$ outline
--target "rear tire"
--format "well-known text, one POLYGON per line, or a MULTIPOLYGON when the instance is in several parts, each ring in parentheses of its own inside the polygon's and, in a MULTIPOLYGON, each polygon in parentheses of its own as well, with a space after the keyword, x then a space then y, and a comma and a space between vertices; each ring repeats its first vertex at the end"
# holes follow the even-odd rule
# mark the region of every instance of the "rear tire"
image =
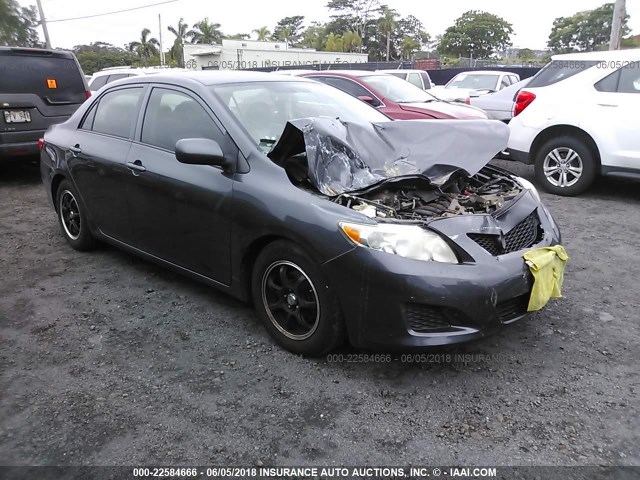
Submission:
POLYGON ((82 205, 78 199, 79 197, 73 185, 68 180, 63 180, 59 185, 56 196, 56 203, 58 219, 62 233, 68 243, 75 249, 81 251, 91 250, 95 246, 96 242, 89 228, 87 218, 82 205))
POLYGON ((577 138, 570 136, 560 136, 549 141, 542 146, 537 153, 535 164, 535 173, 538 183, 547 191, 556 195, 569 196, 577 195, 585 191, 595 180, 598 168, 598 163, 592 150, 583 142, 577 138))
POLYGON ((337 300, 319 266, 296 244, 286 241, 276 241, 265 247, 256 260, 252 276, 252 293, 255 309, 268 332, 279 345, 293 353, 314 356, 321 356, 336 348, 344 339, 344 324, 337 300))

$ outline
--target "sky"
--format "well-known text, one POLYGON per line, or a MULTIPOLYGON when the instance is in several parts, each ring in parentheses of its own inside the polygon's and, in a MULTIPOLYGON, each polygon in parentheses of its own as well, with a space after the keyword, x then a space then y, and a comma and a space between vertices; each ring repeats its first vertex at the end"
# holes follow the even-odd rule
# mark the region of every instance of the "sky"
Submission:
MULTIPOLYGON (((174 36, 167 30, 167 25, 176 25, 181 17, 190 25, 205 17, 215 23, 220 23, 222 32, 226 34, 246 33, 265 25, 272 31, 277 21, 286 16, 303 15, 307 24, 314 20, 323 21, 329 20, 330 13, 326 6, 327 0, 247 0, 225 1, 201 0, 177 0, 170 3, 132 11, 93 18, 60 22, 54 20, 105 13, 157 3, 163 0, 111 0, 107 2, 84 0, 41 0, 48 23, 53 48, 71 48, 76 45, 102 41, 122 47, 131 41, 138 39, 143 28, 150 28, 153 37, 160 38, 158 15, 162 17, 162 39, 165 50, 173 43, 174 36)), ((423 22, 426 30, 433 37, 444 32, 460 15, 469 10, 483 10, 500 16, 513 24, 515 34, 511 37, 515 48, 544 49, 554 20, 558 16, 569 16, 579 11, 595 8, 603 4, 606 0, 539 0, 533 1, 511 0, 448 0, 442 3, 431 0, 381 0, 404 16, 412 14, 423 22)), ((640 34, 640 0, 627 0, 627 13, 631 16, 629 26, 634 34, 640 34)), ((31 0, 18 0, 23 5, 36 4, 31 0)))

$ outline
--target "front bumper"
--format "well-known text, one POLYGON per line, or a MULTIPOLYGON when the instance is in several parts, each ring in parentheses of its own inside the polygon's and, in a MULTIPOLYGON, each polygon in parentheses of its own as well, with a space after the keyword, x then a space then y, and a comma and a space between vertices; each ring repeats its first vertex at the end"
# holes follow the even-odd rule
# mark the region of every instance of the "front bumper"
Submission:
MULTIPOLYGON (((472 258, 459 264, 450 264, 413 260, 360 247, 326 263, 324 267, 338 297, 346 323, 350 341, 355 347, 377 349, 412 349, 453 344, 480 339, 526 316, 533 278, 522 257, 525 252, 532 249, 559 243, 560 237, 557 226, 541 205, 537 209, 544 235, 538 243, 529 248, 493 257, 463 234, 456 241, 472 258)), ((470 221, 481 221, 478 217, 459 222, 449 218, 447 228, 460 223, 461 230, 468 229, 470 221)))

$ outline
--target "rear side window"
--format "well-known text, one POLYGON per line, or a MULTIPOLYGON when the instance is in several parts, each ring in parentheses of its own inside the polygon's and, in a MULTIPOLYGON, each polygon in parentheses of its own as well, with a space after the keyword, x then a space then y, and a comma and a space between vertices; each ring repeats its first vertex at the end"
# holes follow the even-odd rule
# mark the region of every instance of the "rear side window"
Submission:
POLYGON ((411 83, 420 88, 423 89, 422 80, 421 82, 420 75, 417 73, 409 73, 407 77, 407 80, 411 83))
POLYGON ((109 76, 108 81, 107 83, 111 83, 111 82, 129 77, 129 74, 113 74, 109 76))
POLYGON ((527 86, 529 88, 535 88, 547 86, 554 84, 571 77, 592 67, 601 62, 598 61, 584 61, 580 60, 568 61, 564 61, 554 60, 548 64, 539 72, 532 79, 527 86))
POLYGON ((620 78, 618 86, 618 92, 623 93, 640 93, 640 62, 633 62, 621 69, 620 78))
POLYGON ((594 85, 595 89, 602 92, 621 93, 640 93, 640 62, 631 62, 631 63, 614 72, 598 82, 594 85))
POLYGON ((421 72, 420 74, 422 78, 424 84, 424 88, 427 89, 431 89, 431 84, 429 76, 425 73, 423 73, 421 72))
POLYGON ((93 121, 92 131, 124 138, 129 138, 132 132, 139 110, 139 103, 142 96, 143 88, 141 87, 120 89, 108 92, 100 98, 93 121))
POLYGON ((0 52, 0 94, 36 94, 46 103, 50 105, 63 104, 81 104, 86 99, 83 75, 75 59, 48 53, 42 54, 25 53, 9 50, 0 52))
POLYGON ((108 75, 103 75, 101 76, 95 77, 91 82, 89 86, 91 91, 96 91, 106 84, 108 79, 108 75))

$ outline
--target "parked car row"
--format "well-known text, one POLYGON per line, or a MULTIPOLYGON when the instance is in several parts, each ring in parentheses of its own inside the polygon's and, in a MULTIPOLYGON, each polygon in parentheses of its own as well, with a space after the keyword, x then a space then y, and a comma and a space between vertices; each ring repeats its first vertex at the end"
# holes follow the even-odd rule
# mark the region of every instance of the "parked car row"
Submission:
MULTIPOLYGON (((586 114, 630 110, 625 103, 640 91, 636 52, 618 54, 617 63, 600 64, 595 55, 581 63, 573 57, 558 58, 525 85, 509 85, 504 102, 513 102, 515 118, 507 125, 473 106, 439 99, 408 81, 383 72, 347 71, 299 72, 289 76, 252 72, 161 72, 109 81, 115 69, 96 76, 105 83, 86 101, 73 104, 75 112, 49 128, 40 142, 42 179, 66 241, 75 249, 86 251, 102 240, 251 302, 270 335, 283 347, 295 353, 318 355, 326 353, 347 339, 354 346, 368 348, 416 348, 451 344, 481 338, 526 316, 531 309, 535 277, 523 257, 530 251, 548 247, 561 257, 560 231, 531 183, 487 162, 513 142, 532 140, 526 158, 542 159, 541 181, 557 180, 558 193, 569 194, 605 165, 611 167, 616 161, 599 148, 616 139, 634 148, 632 115, 600 122, 601 134, 588 143, 578 130, 598 124, 586 114), (589 94, 588 84, 596 90, 596 103, 578 107, 577 125, 568 124, 565 99, 570 93, 589 94), (513 134, 521 122, 524 134, 513 134)), ((34 82, 47 85, 40 96, 46 104, 65 106, 78 99, 61 95, 70 86, 65 76, 46 69, 34 82)), ((5 130, 31 124, 30 106, 22 108, 11 95, 2 106, 5 130)), ((11 53, 14 57, 58 58, 47 50, 11 53)), ((86 83, 76 62, 76 73, 86 99, 86 83)), ((634 152, 620 150, 632 165, 634 152)), ((561 271, 547 277, 551 281, 562 277, 561 271)), ((525 150, 511 150, 522 160, 525 150)))

